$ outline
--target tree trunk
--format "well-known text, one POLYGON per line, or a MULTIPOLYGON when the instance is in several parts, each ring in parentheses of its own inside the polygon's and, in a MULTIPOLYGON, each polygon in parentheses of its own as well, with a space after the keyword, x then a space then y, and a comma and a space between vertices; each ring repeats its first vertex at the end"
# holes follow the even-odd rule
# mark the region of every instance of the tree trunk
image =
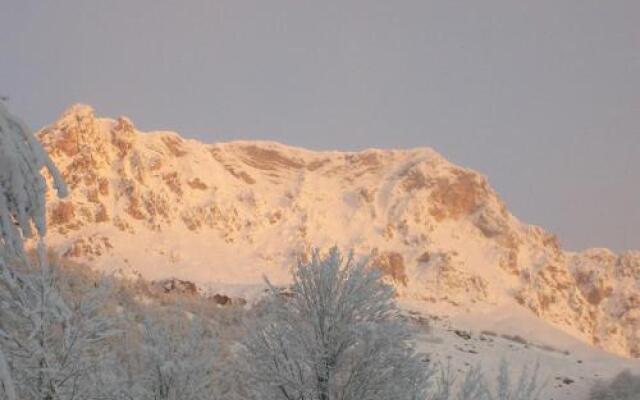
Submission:
POLYGON ((320 370, 318 376, 318 384, 319 400, 330 400, 330 379, 332 367, 331 362, 324 357, 321 362, 320 370))
POLYGON ((4 393, 4 394, 8 400, 16 400, 17 398, 10 373, 9 367, 4 355, 0 349, 0 394, 4 393))

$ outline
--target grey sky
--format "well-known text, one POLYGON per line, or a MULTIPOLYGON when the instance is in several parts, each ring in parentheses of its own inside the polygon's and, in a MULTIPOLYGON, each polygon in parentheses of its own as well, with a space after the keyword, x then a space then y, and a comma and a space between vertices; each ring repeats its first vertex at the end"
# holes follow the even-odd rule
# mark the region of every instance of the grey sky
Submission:
POLYGON ((11 96, 10 107, 37 128, 54 120, 71 102, 91 103, 102 116, 129 115, 140 129, 169 129, 210 142, 243 138, 268 139, 316 149, 360 149, 368 147, 432 146, 452 161, 484 172, 516 216, 556 232, 569 250, 602 245, 621 250, 640 247, 640 1, 564 0, 498 1, 277 1, 267 0, 149 1, 58 1, 3 0, 0 9, 0 94, 11 96))

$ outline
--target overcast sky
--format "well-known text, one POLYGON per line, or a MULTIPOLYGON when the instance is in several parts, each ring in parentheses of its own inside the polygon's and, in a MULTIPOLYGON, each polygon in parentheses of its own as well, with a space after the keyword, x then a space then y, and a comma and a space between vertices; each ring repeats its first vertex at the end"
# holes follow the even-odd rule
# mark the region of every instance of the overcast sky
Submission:
POLYGON ((603 245, 617 250, 640 249, 640 1, 564 0, 500 1, 373 1, 235 0, 171 1, 3 0, 0 13, 0 94, 10 97, 9 107, 37 128, 53 121, 68 105, 79 101, 93 105, 101 116, 129 115, 142 130, 168 129, 209 142, 239 139, 267 139, 315 149, 340 149, 433 147, 453 162, 483 172, 517 217, 556 232, 569 250, 603 245))

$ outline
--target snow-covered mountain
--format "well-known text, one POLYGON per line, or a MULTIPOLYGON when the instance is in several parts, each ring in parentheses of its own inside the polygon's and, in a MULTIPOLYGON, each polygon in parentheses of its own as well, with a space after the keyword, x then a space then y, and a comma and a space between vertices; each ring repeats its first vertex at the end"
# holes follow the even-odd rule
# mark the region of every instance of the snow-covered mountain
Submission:
POLYGON ((174 278, 195 283, 201 290, 245 297, 260 289, 263 275, 276 282, 286 282, 293 261, 308 254, 311 246, 328 247, 335 244, 360 254, 373 254, 373 261, 396 285, 402 299, 461 311, 495 309, 508 305, 531 312, 575 337, 623 356, 640 357, 640 251, 617 255, 606 249, 594 249, 579 253, 563 252, 556 238, 542 229, 521 222, 511 214, 482 174, 454 165, 428 147, 408 150, 367 150, 360 152, 316 152, 269 142, 247 141, 211 144, 185 139, 172 132, 138 132, 128 118, 97 118, 90 106, 74 105, 53 125, 42 130, 38 135, 67 180, 72 196, 63 200, 50 199, 48 243, 65 256, 103 270, 142 276, 152 280, 174 278))

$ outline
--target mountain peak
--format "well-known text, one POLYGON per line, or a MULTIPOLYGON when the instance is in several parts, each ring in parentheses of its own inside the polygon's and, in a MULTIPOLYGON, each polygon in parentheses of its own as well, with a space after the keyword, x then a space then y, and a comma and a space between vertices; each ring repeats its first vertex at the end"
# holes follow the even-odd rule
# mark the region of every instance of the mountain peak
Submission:
POLYGON ((93 107, 89 105, 81 103, 76 103, 67 108, 62 114, 60 119, 73 118, 84 118, 88 117, 90 118, 94 118, 95 111, 93 107))
POLYGON ((111 153, 118 153, 118 149, 121 154, 126 149, 130 147, 137 134, 133 123, 128 117, 122 116, 115 120, 106 118, 97 118, 93 107, 85 104, 77 103, 65 110, 57 121, 40 132, 39 137, 49 152, 56 154, 64 154, 68 157, 74 158, 78 155, 90 158, 92 160, 102 159, 106 161, 110 159, 111 153))
POLYGON ((371 255, 373 264, 382 270, 403 297, 421 301, 444 302, 462 308, 513 302, 584 340, 620 354, 640 356, 640 319, 635 316, 640 302, 640 254, 616 255, 604 250, 581 253, 563 252, 556 237, 539 228, 529 226, 517 220, 480 173, 454 165, 429 148, 398 150, 370 149, 358 152, 313 151, 272 142, 252 141, 206 144, 166 132, 140 133, 128 118, 96 118, 91 107, 77 104, 38 135, 71 188, 70 200, 52 200, 49 215, 49 241, 61 254, 104 270, 138 274, 152 281, 173 278, 193 282, 204 289, 213 285, 256 287, 266 272, 274 282, 287 282, 290 264, 307 255, 313 246, 325 248, 335 244, 361 255, 371 255))

